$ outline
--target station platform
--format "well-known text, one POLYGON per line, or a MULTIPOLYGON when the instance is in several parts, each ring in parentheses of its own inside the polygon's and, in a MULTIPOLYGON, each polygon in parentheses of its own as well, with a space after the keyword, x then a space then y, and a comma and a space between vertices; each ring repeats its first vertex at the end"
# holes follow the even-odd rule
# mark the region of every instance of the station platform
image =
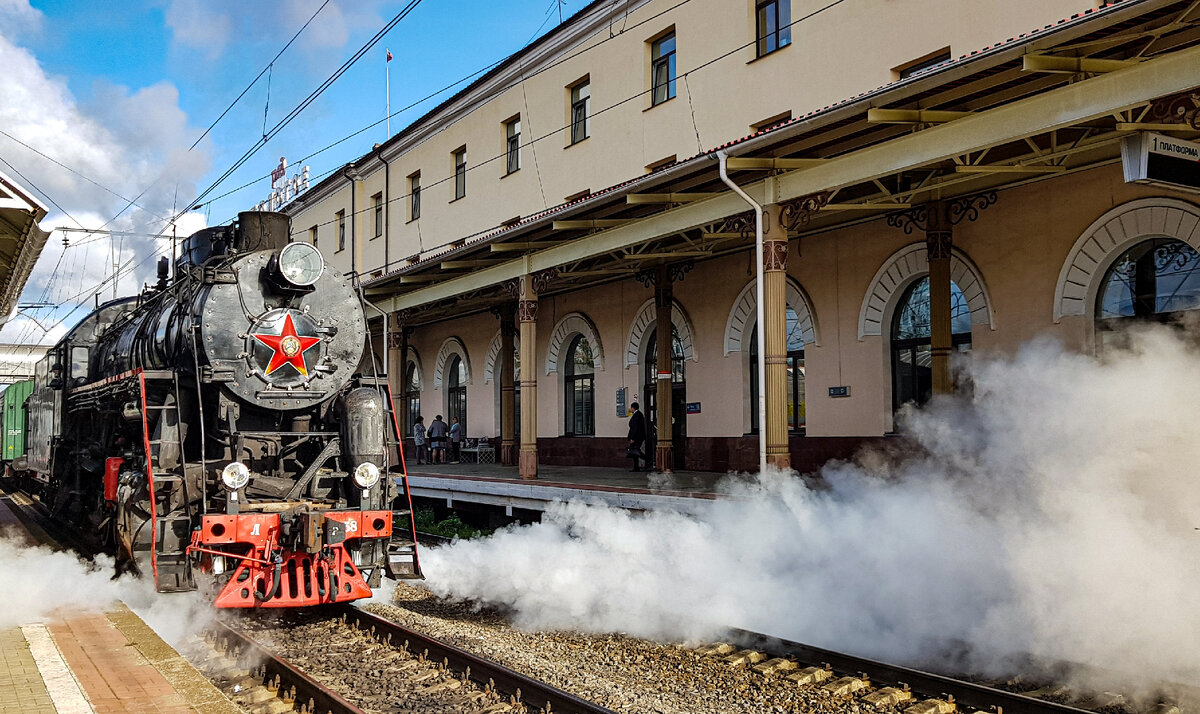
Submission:
POLYGON ((636 472, 616 468, 540 465, 537 480, 521 480, 516 467, 493 464, 441 464, 409 465, 409 483, 413 496, 445 501, 447 507, 453 507, 455 501, 505 507, 507 515, 512 515, 512 508, 542 511, 552 502, 579 500, 632 510, 669 509, 690 513, 706 509, 714 500, 728 497, 720 485, 738 477, 734 475, 705 472, 678 471, 667 474, 636 472))
MULTIPOLYGON (((107 714, 112 713, 233 714, 242 711, 127 607, 119 604, 107 607, 105 612, 61 612, 13 626, 0 626, 0 714, 107 714)), ((0 536, 35 547, 45 534, 32 532, 12 513, 9 496, 0 496, 0 536)))

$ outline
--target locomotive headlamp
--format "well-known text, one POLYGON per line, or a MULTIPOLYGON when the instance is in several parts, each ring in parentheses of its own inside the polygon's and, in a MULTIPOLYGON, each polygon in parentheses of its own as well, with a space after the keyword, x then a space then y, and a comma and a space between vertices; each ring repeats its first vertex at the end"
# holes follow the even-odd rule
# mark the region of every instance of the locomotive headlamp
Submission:
POLYGON ((374 464, 370 462, 365 462, 356 467, 353 477, 356 484, 363 489, 367 489, 372 487, 378 483, 381 474, 379 468, 374 464))
POLYGON ((232 491, 238 490, 246 486, 250 477, 250 471, 245 465, 239 462, 231 462, 222 470, 221 479, 226 488, 232 491))
POLYGON ((290 284, 297 287, 305 287, 313 285, 321 276, 324 265, 323 257, 317 248, 307 243, 290 243, 283 248, 278 255, 277 262, 280 275, 290 284))

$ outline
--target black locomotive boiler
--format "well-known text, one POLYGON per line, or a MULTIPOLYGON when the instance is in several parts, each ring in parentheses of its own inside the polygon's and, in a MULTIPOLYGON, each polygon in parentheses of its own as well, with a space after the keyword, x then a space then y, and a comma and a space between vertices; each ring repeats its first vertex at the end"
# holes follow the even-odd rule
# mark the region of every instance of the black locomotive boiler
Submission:
POLYGON ((421 578, 402 450, 386 376, 365 346, 368 330, 363 301, 346 279, 329 268, 314 245, 290 242, 289 218, 277 213, 247 212, 232 225, 201 230, 187 238, 173 266, 160 261, 158 284, 137 296, 104 304, 74 327, 36 366, 34 390, 28 401, 28 480, 57 518, 69 522, 115 556, 119 568, 152 575, 160 593, 196 589, 198 570, 211 575, 216 607, 288 607, 347 601, 369 596, 383 576, 421 578))

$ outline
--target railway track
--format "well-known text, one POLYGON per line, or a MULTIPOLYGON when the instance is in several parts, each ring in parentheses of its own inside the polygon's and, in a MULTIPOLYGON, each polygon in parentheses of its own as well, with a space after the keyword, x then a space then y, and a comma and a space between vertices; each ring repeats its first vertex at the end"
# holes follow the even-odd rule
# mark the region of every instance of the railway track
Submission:
POLYGON ((909 714, 949 714, 957 711, 994 712, 1006 714, 1118 714, 1186 714, 1200 703, 1200 689, 1165 682, 1159 689, 1166 696, 1148 705, 1138 707, 1118 693, 1104 692, 1076 698, 1067 686, 1053 684, 1025 693, 1010 691, 1000 686, 937 674, 833 651, 743 629, 730 628, 728 642, 709 644, 696 649, 704 657, 719 657, 732 666, 746 666, 765 676, 784 677, 800 686, 814 687, 831 696, 857 700, 874 708, 894 708, 909 714), (1185 698, 1189 708, 1182 706, 1185 698))
POLYGON ((304 612, 258 613, 229 617, 216 624, 210 639, 218 640, 223 657, 239 662, 232 677, 224 675, 227 684, 240 678, 243 686, 284 693, 284 701, 305 705, 307 712, 342 714, 361 711, 418 712, 538 712, 599 714, 611 711, 504 666, 349 605, 304 612), (244 669, 255 662, 265 663, 246 681, 244 669))

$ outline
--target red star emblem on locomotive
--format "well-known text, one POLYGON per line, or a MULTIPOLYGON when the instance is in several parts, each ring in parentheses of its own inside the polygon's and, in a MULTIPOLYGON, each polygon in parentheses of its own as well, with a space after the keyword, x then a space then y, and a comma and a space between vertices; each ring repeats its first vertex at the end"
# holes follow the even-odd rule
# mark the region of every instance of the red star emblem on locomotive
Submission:
POLYGON ((304 353, 320 342, 322 338, 301 336, 296 333, 291 314, 285 316, 279 335, 261 334, 251 334, 254 338, 274 351, 264 374, 268 376, 285 365, 290 365, 302 375, 307 377, 307 370, 304 358, 304 353))

